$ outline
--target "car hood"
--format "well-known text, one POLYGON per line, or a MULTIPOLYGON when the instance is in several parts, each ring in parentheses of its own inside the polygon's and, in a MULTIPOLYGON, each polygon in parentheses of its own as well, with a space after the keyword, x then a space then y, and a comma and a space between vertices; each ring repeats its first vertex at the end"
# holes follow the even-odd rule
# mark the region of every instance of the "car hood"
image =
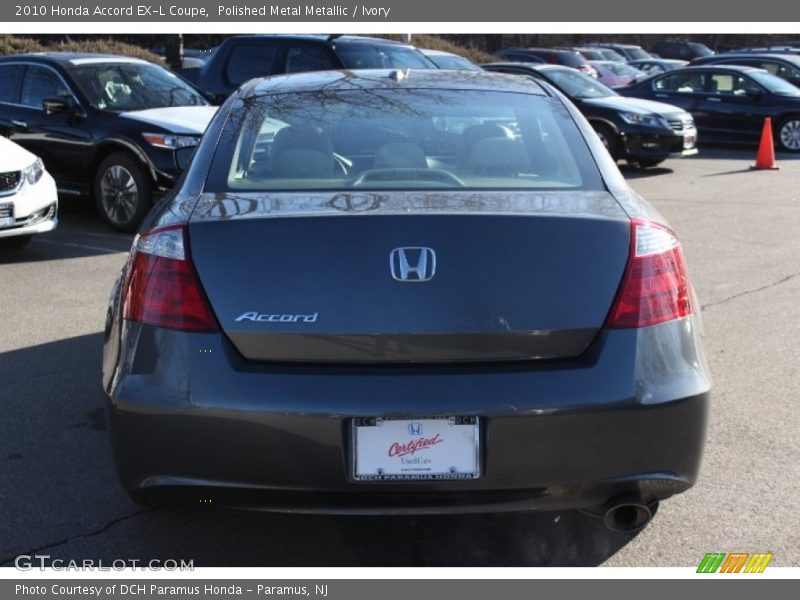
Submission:
POLYGON ((630 97, 616 96, 609 96, 602 98, 583 99, 585 103, 593 106, 615 110, 644 114, 672 115, 684 112, 681 108, 664 103, 649 100, 630 97))
POLYGON ((0 135, 0 172, 19 171, 32 164, 37 159, 35 155, 13 142, 0 135))
POLYGON ((156 126, 177 134, 194 134, 201 135, 216 112, 218 107, 210 106, 186 106, 184 107, 169 107, 123 112, 120 116, 156 126))

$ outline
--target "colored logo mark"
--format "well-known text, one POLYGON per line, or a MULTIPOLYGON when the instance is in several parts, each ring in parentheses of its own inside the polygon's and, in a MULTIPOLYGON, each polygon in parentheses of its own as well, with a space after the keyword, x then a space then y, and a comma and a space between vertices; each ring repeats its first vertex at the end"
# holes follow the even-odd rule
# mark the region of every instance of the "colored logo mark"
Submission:
POLYGON ((697 569, 696 573, 763 573, 769 563, 773 557, 773 553, 707 553, 700 563, 697 569))

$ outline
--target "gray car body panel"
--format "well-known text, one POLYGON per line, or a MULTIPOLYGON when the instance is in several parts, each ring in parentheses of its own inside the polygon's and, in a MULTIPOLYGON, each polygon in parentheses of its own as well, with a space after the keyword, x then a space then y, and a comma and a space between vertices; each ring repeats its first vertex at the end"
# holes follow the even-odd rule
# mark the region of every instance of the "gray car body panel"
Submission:
MULTIPOLYGON (((264 345, 249 358, 242 332, 231 331, 218 307, 231 300, 214 299, 224 271, 209 258, 216 247, 222 266, 238 259, 230 244, 238 238, 213 232, 245 232, 247 227, 317 222, 353 232, 388 218, 420 223, 509 219, 558 225, 590 224, 619 230, 611 246, 625 246, 631 217, 666 224, 662 216, 629 188, 588 123, 568 101, 550 87, 492 75, 486 86, 508 85, 520 93, 533 88, 561 99, 579 127, 607 187, 605 192, 513 193, 337 193, 204 195, 204 179, 231 109, 257 86, 287 85, 291 78, 247 84, 219 110, 181 184, 148 218, 144 229, 188 222, 192 251, 206 254, 198 271, 224 330, 216 333, 185 333, 123 320, 121 313, 121 281, 114 287, 107 317, 102 371, 113 447, 122 484, 129 492, 180 492, 184 501, 292 512, 400 514, 591 507, 621 493, 634 493, 656 501, 688 489, 699 475, 711 384, 702 346, 698 303, 692 316, 640 329, 606 329, 596 318, 516 331, 587 332, 578 349, 561 356, 495 356, 492 361, 440 362, 423 357, 417 361, 325 362, 280 360, 279 352, 264 353, 264 345), (451 416, 476 416, 480 419, 481 478, 466 481, 362 482, 354 480, 352 470, 352 418, 370 416, 451 416)), ((474 329, 462 322, 449 333, 455 348, 470 334, 490 334, 492 328, 474 329)), ((508 294, 502 291, 493 297, 495 312, 508 294)), ((622 267, 614 266, 612 288, 619 284, 622 267)), ((358 334, 405 334, 400 328, 358 334)), ((324 73, 322 83, 340 82, 333 73, 324 73)), ((299 87, 313 88, 313 76, 305 76, 299 87)), ((388 256, 380 256, 384 269, 388 275, 388 256)), ((433 335, 432 326, 415 332, 433 335)))

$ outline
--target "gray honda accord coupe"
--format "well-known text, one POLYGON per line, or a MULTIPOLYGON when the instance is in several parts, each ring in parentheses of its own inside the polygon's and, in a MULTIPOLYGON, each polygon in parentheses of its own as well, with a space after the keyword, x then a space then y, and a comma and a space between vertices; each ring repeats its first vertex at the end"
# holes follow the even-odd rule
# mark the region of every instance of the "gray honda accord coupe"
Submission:
POLYGON ((546 83, 486 72, 373 70, 320 72, 266 78, 245 83, 217 112, 176 188, 147 216, 112 294, 106 322, 103 371, 111 436, 121 484, 136 501, 146 504, 187 504, 307 513, 402 514, 583 509, 617 530, 635 530, 648 522, 661 500, 688 489, 696 480, 703 450, 710 381, 702 349, 700 315, 677 236, 663 218, 629 188, 590 126, 571 103, 546 83))

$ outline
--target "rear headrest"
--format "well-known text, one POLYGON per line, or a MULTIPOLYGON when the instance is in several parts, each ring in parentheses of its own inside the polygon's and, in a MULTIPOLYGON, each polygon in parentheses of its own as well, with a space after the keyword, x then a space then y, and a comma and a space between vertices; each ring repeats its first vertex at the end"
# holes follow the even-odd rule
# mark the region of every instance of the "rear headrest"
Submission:
POLYGON ((382 145, 376 154, 373 164, 373 168, 377 169, 388 168, 427 168, 428 164, 427 159, 421 147, 415 144, 408 142, 393 142, 382 145))
POLYGON ((304 126, 289 126, 281 129, 276 133, 272 145, 271 154, 273 156, 287 150, 306 149, 311 149, 332 154, 333 152, 331 141, 328 136, 318 129, 304 126))
POLYGON ((318 129, 301 126, 290 126, 281 129, 277 132, 272 143, 270 157, 271 171, 274 177, 291 178, 326 178, 333 177, 335 173, 335 162, 331 142, 328 136, 318 129))
POLYGON ((332 154, 327 153, 312 149, 301 148, 284 150, 271 158, 271 172, 274 177, 301 179, 330 178, 335 176, 335 162, 332 154))
POLYGON ((473 147, 467 158, 466 166, 470 173, 491 176, 513 176, 530 169, 526 149, 523 143, 509 138, 492 137, 478 141, 473 147))

